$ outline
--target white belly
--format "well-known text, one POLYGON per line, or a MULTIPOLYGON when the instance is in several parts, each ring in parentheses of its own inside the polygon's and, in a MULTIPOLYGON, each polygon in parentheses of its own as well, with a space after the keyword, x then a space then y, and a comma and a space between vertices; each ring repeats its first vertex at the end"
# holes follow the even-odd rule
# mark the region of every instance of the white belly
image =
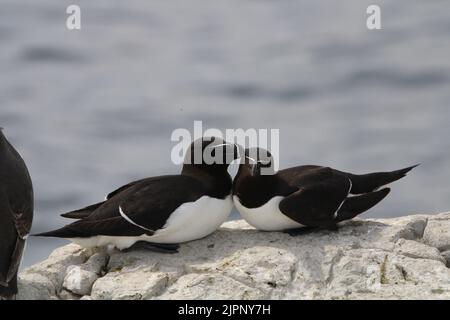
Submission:
POLYGON ((254 208, 247 208, 243 206, 237 196, 233 196, 234 203, 241 215, 248 223, 259 230, 270 231, 280 231, 282 230, 298 228, 304 226, 301 224, 296 222, 285 215, 279 210, 279 202, 285 198, 281 196, 276 196, 260 207, 254 208))
POLYGON ((161 243, 177 243, 189 241, 205 237, 219 228, 221 224, 227 220, 232 209, 233 205, 231 196, 227 196, 224 200, 220 199, 204 196, 195 202, 186 203, 182 205, 171 215, 163 229, 158 230, 154 235, 150 237, 152 242, 161 243))
POLYGON ((227 220, 233 206, 233 202, 230 195, 224 199, 220 199, 204 196, 194 202, 184 203, 173 212, 162 229, 158 230, 152 236, 144 235, 135 237, 121 236, 97 236, 89 238, 75 238, 70 240, 84 247, 100 247, 102 246, 115 247, 119 249, 125 249, 131 246, 138 241, 145 241, 155 243, 180 243, 194 240, 202 238, 210 234, 219 228, 221 224, 227 220))

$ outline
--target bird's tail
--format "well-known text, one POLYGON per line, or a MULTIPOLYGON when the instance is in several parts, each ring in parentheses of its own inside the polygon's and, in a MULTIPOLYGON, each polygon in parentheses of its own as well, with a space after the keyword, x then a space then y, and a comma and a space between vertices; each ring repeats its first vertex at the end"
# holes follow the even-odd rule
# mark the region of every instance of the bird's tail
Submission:
POLYGON ((347 174, 352 182, 351 194, 360 194, 372 192, 379 189, 381 187, 385 186, 390 183, 400 179, 406 175, 410 171, 419 165, 415 165, 413 166, 398 170, 389 172, 379 172, 360 175, 347 174))
POLYGON ((79 233, 74 230, 73 230, 67 226, 65 226, 65 227, 51 231, 31 235, 33 236, 44 237, 48 237, 65 238, 67 239, 79 237, 81 236, 79 233))
POLYGON ((372 192, 357 196, 348 197, 340 208, 337 213, 336 222, 340 222, 342 221, 351 219, 373 207, 387 196, 390 192, 390 188, 385 188, 378 191, 372 192))
POLYGON ((69 212, 61 214, 62 217, 74 219, 82 219, 86 218, 94 211, 102 205, 104 204, 104 202, 101 202, 94 204, 81 209, 76 210, 69 212))

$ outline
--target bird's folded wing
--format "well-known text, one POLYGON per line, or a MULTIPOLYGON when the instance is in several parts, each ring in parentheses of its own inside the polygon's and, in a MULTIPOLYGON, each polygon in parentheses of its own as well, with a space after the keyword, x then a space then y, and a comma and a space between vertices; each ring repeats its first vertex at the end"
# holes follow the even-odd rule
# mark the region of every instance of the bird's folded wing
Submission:
POLYGON ((127 236, 144 234, 152 234, 157 230, 163 228, 171 213, 184 203, 195 201, 204 194, 204 189, 198 181, 192 178, 180 176, 166 176, 165 178, 143 181, 135 184, 111 199, 106 201, 101 207, 97 209, 87 218, 73 223, 65 227, 79 233, 83 236, 104 235, 120 235, 127 236))
POLYGON ((323 226, 334 223, 335 215, 347 197, 351 188, 351 183, 348 178, 337 175, 332 175, 325 178, 322 178, 314 182, 310 182, 303 186, 299 186, 299 190, 286 197, 280 202, 279 207, 281 212, 293 220, 301 224, 309 226, 323 226))
POLYGON ((145 233, 150 235, 154 232, 146 231, 130 223, 118 215, 116 217, 106 218, 95 220, 89 219, 85 219, 77 221, 57 230, 42 234, 38 234, 41 236, 51 236, 65 238, 80 238, 91 237, 100 235, 107 236, 139 236, 145 233))
POLYGON ((119 188, 111 192, 106 196, 105 200, 109 200, 110 199, 116 195, 127 189, 132 186, 144 180, 136 180, 138 181, 134 181, 122 186, 119 188))
POLYGON ((80 209, 75 210, 61 214, 61 216, 65 218, 76 219, 84 219, 88 217, 96 210, 102 206, 105 202, 106 201, 117 195, 136 184, 137 183, 141 182, 143 180, 137 180, 139 181, 134 181, 127 184, 111 192, 106 196, 104 201, 99 202, 85 207, 80 209))
POLYGON ((104 201, 90 205, 83 208, 75 210, 61 214, 61 216, 65 218, 76 219, 83 219, 88 217, 93 212, 104 204, 104 201))
POLYGON ((121 215, 126 217, 136 224, 152 230, 162 229, 170 215, 180 206, 185 203, 195 201, 205 194, 204 187, 196 180, 190 177, 178 176, 174 178, 167 179, 163 182, 146 183, 143 187, 136 186, 135 191, 130 194, 120 205, 121 215))

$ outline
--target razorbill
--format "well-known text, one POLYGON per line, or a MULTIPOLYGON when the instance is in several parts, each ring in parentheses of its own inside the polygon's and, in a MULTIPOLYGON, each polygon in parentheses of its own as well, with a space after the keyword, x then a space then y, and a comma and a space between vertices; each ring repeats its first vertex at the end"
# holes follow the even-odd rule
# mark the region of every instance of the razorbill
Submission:
POLYGON ((242 157, 238 172, 233 182, 233 200, 236 207, 244 219, 257 229, 268 231, 276 231, 291 230, 289 233, 295 234, 292 229, 303 230, 315 228, 335 229, 339 222, 353 218, 377 204, 390 192, 390 188, 380 188, 405 176, 414 166, 391 172, 381 172, 358 175, 340 171, 327 167, 312 165, 299 166, 281 170, 275 173, 273 169, 273 158, 269 152, 260 148, 245 149, 245 156, 242 157))
POLYGON ((114 247, 120 250, 142 248, 165 252, 177 252, 180 243, 203 238, 216 230, 228 217, 233 206, 231 195, 232 180, 227 171, 229 164, 238 157, 238 148, 233 144, 228 143, 217 137, 205 137, 192 142, 186 154, 181 174, 152 177, 130 183, 114 191, 107 196, 106 200, 84 208, 61 215, 79 220, 57 230, 39 234, 37 236, 66 238, 84 247, 97 247, 101 246, 114 247), (207 160, 203 155, 216 158, 207 160), (194 158, 199 154, 201 158, 194 158))
POLYGON ((21 156, 8 141, 0 128, 0 299, 12 299, 17 293, 17 274, 25 246, 26 240, 32 225, 34 204, 32 182, 26 166, 21 156))

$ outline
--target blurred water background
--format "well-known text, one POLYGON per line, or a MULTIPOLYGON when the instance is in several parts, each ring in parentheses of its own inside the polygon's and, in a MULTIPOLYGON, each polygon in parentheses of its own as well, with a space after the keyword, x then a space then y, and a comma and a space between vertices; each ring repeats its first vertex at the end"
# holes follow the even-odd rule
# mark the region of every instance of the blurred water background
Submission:
MULTIPOLYGON (((366 0, 326 1, 192 0, 112 1, 0 0, 0 123, 9 139, 23 155, 29 167, 35 186, 36 208, 33 232, 40 232, 62 226, 66 221, 58 214, 98 201, 109 191, 131 180, 152 175, 176 173, 181 169, 170 162, 171 132, 178 127, 192 130, 194 120, 202 120, 206 128, 280 128, 281 167, 303 164, 320 164, 354 172, 396 169, 418 163, 423 164, 406 178, 396 183, 390 196, 363 216, 370 217, 392 217, 416 213, 433 213, 450 209, 450 1, 416 0, 375 1, 382 9, 382 30, 370 31, 366 28, 366 7, 375 2, 366 0), (82 9, 82 30, 70 31, 65 28, 66 6, 77 3, 82 9)), ((46 257, 52 249, 62 244, 63 240, 30 238, 23 266, 27 266, 46 257)))

